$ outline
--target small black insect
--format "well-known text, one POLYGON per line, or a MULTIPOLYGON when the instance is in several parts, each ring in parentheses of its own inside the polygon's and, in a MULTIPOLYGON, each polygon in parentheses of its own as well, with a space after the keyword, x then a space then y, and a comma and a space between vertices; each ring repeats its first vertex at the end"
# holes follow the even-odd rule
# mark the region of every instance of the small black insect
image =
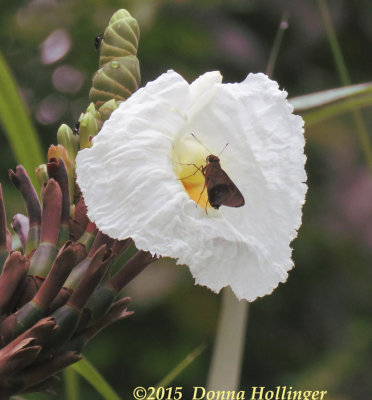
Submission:
POLYGON ((80 123, 79 121, 75 123, 73 130, 74 133, 77 134, 79 133, 80 123))
POLYGON ((100 34, 95 37, 94 45, 96 50, 99 50, 101 45, 102 40, 104 39, 104 35, 102 34, 100 34))

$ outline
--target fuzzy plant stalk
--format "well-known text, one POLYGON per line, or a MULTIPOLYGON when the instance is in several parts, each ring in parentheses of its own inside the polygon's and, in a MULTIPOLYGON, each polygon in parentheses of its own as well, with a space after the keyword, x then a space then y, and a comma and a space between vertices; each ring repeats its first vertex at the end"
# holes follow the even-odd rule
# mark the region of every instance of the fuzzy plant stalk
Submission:
POLYGON ((136 56, 138 44, 139 30, 136 20, 126 10, 119 10, 112 17, 101 41, 99 69, 93 77, 89 98, 91 102, 73 129, 63 123, 57 133, 57 144, 50 146, 47 156, 47 163, 39 166, 35 173, 42 187, 41 202, 25 168, 20 165, 9 171, 10 178, 25 202, 27 215, 16 214, 13 218, 11 225, 22 248, 15 248, 7 222, 6 208, 0 184, 0 400, 8 399, 12 395, 33 392, 50 392, 57 372, 81 359, 81 352, 87 342, 108 325, 132 314, 127 308, 130 301, 128 297, 122 298, 120 294, 124 286, 156 259, 149 252, 139 251, 130 259, 126 252, 133 244, 131 240, 114 240, 100 232, 87 216, 87 209, 75 178, 75 159, 79 150, 91 146, 91 141, 114 110, 138 88, 140 81, 139 63, 136 56))

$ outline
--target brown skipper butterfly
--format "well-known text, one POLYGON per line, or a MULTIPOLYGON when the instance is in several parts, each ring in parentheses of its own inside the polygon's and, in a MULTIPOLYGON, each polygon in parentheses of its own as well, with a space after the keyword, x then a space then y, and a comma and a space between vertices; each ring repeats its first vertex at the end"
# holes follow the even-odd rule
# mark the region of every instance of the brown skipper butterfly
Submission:
MULTIPOLYGON (((205 189, 207 189, 208 199, 209 204, 214 208, 217 209, 222 205, 230 207, 241 207, 246 203, 241 192, 227 174, 221 167, 219 157, 215 155, 211 154, 206 157, 206 165, 199 167, 194 164, 195 168, 203 174, 205 182, 197 204, 198 204, 205 189)), ((192 132, 192 136, 209 152, 209 151, 192 132)), ((227 143, 223 150, 218 154, 221 154, 228 144, 227 143)), ((180 179, 186 179, 187 177, 180 179)))

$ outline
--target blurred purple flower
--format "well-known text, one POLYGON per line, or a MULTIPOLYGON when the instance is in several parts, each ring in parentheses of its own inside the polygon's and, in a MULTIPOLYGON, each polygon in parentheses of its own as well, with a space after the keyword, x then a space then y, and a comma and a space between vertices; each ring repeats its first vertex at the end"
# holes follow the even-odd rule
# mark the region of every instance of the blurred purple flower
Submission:
POLYGON ((352 234, 355 232, 362 233, 366 242, 372 245, 372 180, 369 172, 366 168, 362 167, 355 170, 352 176, 346 181, 336 188, 334 195, 335 201, 338 206, 339 213, 341 216, 337 223, 332 224, 334 228, 345 230, 352 234))
POLYGON ((68 105, 67 101, 64 97, 55 95, 50 95, 43 99, 41 103, 40 103, 36 112, 36 119, 41 123, 45 125, 51 124, 57 121, 63 115, 66 110, 68 105))
POLYGON ((66 30, 62 29, 56 29, 41 43, 40 48, 40 59, 42 63, 47 65, 52 64, 58 61, 64 57, 68 53, 71 48, 71 38, 69 34, 66 30))
POLYGON ((68 65, 64 65, 57 67, 53 73, 52 79, 54 87, 61 92, 66 93, 77 93, 81 88, 83 84, 84 80, 84 74, 75 68, 68 65))

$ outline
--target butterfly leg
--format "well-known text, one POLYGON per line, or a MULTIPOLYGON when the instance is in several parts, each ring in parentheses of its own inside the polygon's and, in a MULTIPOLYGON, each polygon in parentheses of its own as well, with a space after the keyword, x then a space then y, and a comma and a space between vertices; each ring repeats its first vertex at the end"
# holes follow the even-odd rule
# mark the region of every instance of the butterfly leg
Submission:
MULTIPOLYGON (((199 203, 203 193, 205 189, 206 186, 205 183, 201 192, 198 200, 196 205, 197 207, 199 203)), ((205 212, 208 216, 208 212, 207 210, 209 199, 207 199, 205 205, 205 212)))
POLYGON ((190 166, 194 166, 196 169, 194 173, 188 176, 180 178, 176 178, 179 180, 183 180, 193 176, 199 171, 203 173, 203 166, 198 167, 196 164, 188 164, 178 163, 178 164, 190 166))
POLYGON ((201 198, 206 186, 204 182, 204 185, 199 197, 197 203, 196 204, 198 205, 200 201, 201 198))

